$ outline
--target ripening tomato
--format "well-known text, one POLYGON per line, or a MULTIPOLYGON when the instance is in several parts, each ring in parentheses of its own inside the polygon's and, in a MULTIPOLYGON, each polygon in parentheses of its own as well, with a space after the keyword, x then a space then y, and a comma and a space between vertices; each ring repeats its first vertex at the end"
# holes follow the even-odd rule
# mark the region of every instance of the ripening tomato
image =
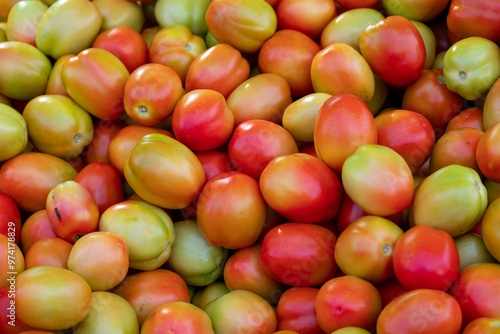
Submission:
POLYGON ((488 129, 479 139, 475 155, 478 167, 483 175, 488 179, 494 182, 500 182, 500 152, 498 149, 498 144, 500 141, 500 123, 497 123, 488 129))
POLYGON ((0 234, 0 288, 9 287, 15 291, 16 287, 16 280, 19 274, 25 271, 25 258, 23 253, 17 244, 13 243, 13 238, 5 236, 2 234, 0 234))
POLYGON ((15 306, 15 301, 14 296, 11 291, 9 286, 6 287, 0 290, 0 329, 1 333, 6 334, 18 334, 30 330, 31 328, 19 319, 16 313, 15 306))
POLYGON ((497 260, 500 259, 500 232, 499 225, 500 221, 499 217, 499 207, 500 199, 497 198, 489 204, 487 209, 482 218, 481 224, 481 228, 480 228, 484 243, 487 249, 497 260))
POLYGON ((21 233, 21 218, 19 210, 14 201, 7 195, 3 193, 0 193, 0 234, 10 237, 12 241, 18 245, 21 233))
POLYGON ((390 16, 380 21, 367 26, 361 35, 360 40, 360 50, 362 55, 375 73, 385 82, 391 85, 398 86, 404 86, 416 80, 424 68, 426 58, 425 45, 421 36, 417 29, 408 19, 401 16, 390 16))
POLYGON ((500 318, 498 317, 492 318, 494 317, 481 317, 483 318, 478 318, 470 322, 463 330, 462 334, 495 334, 500 326, 500 318))
POLYGON ((377 1, 373 0, 336 0, 335 2, 339 3, 341 6, 348 10, 352 9, 361 8, 370 8, 374 7, 377 3, 377 1))
POLYGON ((482 236, 474 232, 470 232, 465 234, 458 237, 454 238, 455 243, 457 246, 459 252, 460 262, 460 271, 471 265, 478 263, 495 263, 496 259, 491 255, 484 243, 482 236))
POLYGON ((45 90, 45 95, 63 95, 67 97, 70 97, 62 82, 62 70, 63 66, 67 60, 75 56, 74 54, 68 54, 59 58, 54 64, 47 83, 45 90))
POLYGON ((191 302, 196 306, 202 309, 211 301, 229 292, 230 291, 227 287, 224 282, 216 281, 206 286, 197 289, 192 298, 191 302))
POLYGON ((496 1, 478 1, 456 0, 452 0, 446 18, 446 23, 449 30, 460 38, 464 38, 474 36, 480 36, 491 40, 496 43, 500 42, 500 4, 496 1), (481 24, 477 24, 477 22, 481 22, 481 24))
POLYGON ((288 330, 295 331, 302 334, 324 334, 323 330, 320 327, 317 318, 315 306, 315 300, 320 288, 306 287, 292 287, 283 292, 278 302, 276 310, 276 314, 278 321, 278 330, 288 330))
POLYGON ((166 27, 174 25, 181 25, 187 27, 194 35, 203 36, 207 33, 206 12, 210 4, 211 0, 161 0, 153 5, 154 15, 155 19, 160 27, 166 27))
POLYGON ((40 1, 34 2, 30 2, 20 1, 13 6, 7 18, 6 28, 5 30, 8 40, 24 42, 36 47, 36 38, 37 28, 41 18, 48 8, 47 4, 40 1))
POLYGON ((108 148, 111 140, 120 130, 126 126, 126 123, 121 120, 110 121, 102 120, 97 120, 94 124, 94 134, 92 140, 90 144, 86 146, 82 153, 85 163, 89 164, 93 162, 101 162, 110 163, 108 156, 108 148))
POLYGON ((143 29, 145 22, 145 15, 140 4, 137 2, 117 0, 93 0, 93 3, 97 6, 102 17, 102 23, 100 28, 100 32, 117 27, 127 27, 139 32, 143 29))
POLYGON ((500 113, 498 112, 500 103, 500 78, 495 81, 495 82, 490 88, 488 92, 484 101, 483 110, 483 125, 486 130, 490 128, 500 121, 500 113))
POLYGON ((382 0, 382 4, 390 16, 399 15, 408 19, 423 22, 430 21, 436 17, 445 9, 449 2, 449 0, 401 0, 397 2, 386 0, 382 0))
POLYGON ((32 247, 27 251, 25 251, 25 261, 26 269, 38 266, 42 266, 47 265, 67 269, 67 264, 69 255, 73 246, 73 244, 58 237, 50 237, 48 238, 41 239, 33 243, 32 247))
POLYGON ((483 121, 483 110, 479 108, 475 107, 471 107, 462 111, 451 119, 448 124, 445 130, 446 132, 466 127, 470 128, 474 128, 479 130, 483 132, 485 131, 485 127, 483 121))
POLYGON ((25 254, 35 242, 42 239, 53 237, 57 237, 50 223, 46 210, 40 210, 30 215, 25 221, 21 229, 20 244, 25 254))
POLYGON ((205 174, 206 182, 214 176, 222 172, 228 172, 234 170, 234 168, 231 163, 228 153, 216 151, 212 151, 198 152, 194 152, 203 167, 205 174))

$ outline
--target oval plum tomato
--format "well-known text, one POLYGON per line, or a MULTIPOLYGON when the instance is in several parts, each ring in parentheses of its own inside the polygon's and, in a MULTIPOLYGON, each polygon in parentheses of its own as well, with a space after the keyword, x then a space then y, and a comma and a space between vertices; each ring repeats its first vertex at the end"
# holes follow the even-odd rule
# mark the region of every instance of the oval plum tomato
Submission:
POLYGON ((18 244, 20 238, 21 230, 21 218, 19 210, 14 201, 7 195, 3 193, 0 193, 0 234, 2 234, 9 238, 14 243, 18 244))
POLYGON ((447 232, 435 229, 429 226, 423 225, 415 226, 406 231, 402 237, 398 240, 394 247, 393 259, 395 275, 401 283, 405 289, 410 290, 426 288, 425 289, 447 290, 452 285, 460 270, 460 262, 458 249, 453 239, 447 232))
POLYGON ((500 42, 500 4, 496 1, 482 1, 452 0, 446 18, 446 23, 449 30, 454 34, 460 38, 464 38, 474 36, 478 36, 486 38, 496 43, 500 42), (477 24, 477 22, 481 22, 481 24, 477 24))
POLYGON ((318 323, 315 306, 315 300, 319 290, 318 288, 308 287, 292 287, 283 292, 278 302, 276 310, 276 314, 278 321, 278 329, 283 331, 288 330, 304 334, 324 334, 318 323))
POLYGON ((115 120, 122 116, 125 112, 123 105, 124 88, 129 76, 129 72, 123 63, 107 50, 96 48, 91 48, 83 51, 76 56, 69 59, 64 63, 62 71, 62 79, 64 86, 72 99, 88 112, 99 119, 108 120, 115 120))
POLYGON ((447 87, 452 91, 457 93, 467 100, 477 100, 488 91, 500 75, 500 47, 493 42, 485 38, 475 36, 463 39, 453 44, 445 54, 443 72, 447 87))
POLYGON ((333 218, 337 214, 342 195, 342 187, 337 176, 328 166, 318 159, 310 155, 301 152, 274 158, 262 172, 259 183, 262 194, 268 205, 290 221, 305 223, 321 223, 333 218))
POLYGON ((318 321, 321 327, 325 332, 330 333, 336 330, 344 327, 355 326, 371 331, 375 328, 377 318, 381 310, 381 298, 377 289, 369 282, 355 276, 346 275, 348 276, 337 277, 330 280, 321 286, 315 301, 315 305, 318 321))
POLYGON ((347 275, 353 275, 368 281, 374 284, 384 281, 394 276, 393 263, 393 254, 394 246, 399 239, 403 234, 403 230, 395 224, 389 220, 378 216, 365 216, 358 219, 348 226, 338 237, 335 247, 335 260, 340 270, 347 275))
POLYGON ((70 164, 63 160, 54 156, 48 154, 37 152, 31 152, 27 153, 23 153, 9 160, 2 165, 0 171, 0 192, 4 193, 13 199, 19 209, 32 213, 45 208, 48 193, 58 184, 69 180, 73 180, 76 176, 77 172, 70 164))
POLYGON ((275 158, 281 156, 298 153, 298 147, 293 137, 281 126, 269 121, 261 120, 250 120, 242 123, 235 129, 228 146, 228 152, 231 162, 235 169, 244 173, 258 180, 266 166, 275 158))
POLYGON ((28 251, 25 251, 25 258, 26 270, 33 267, 47 265, 67 269, 67 264, 69 255, 73 246, 73 244, 58 237, 51 237, 37 240, 28 251))
POLYGON ((389 15, 393 16, 397 15, 402 16, 408 19, 423 22, 430 21, 438 16, 445 9, 449 2, 449 0, 401 0, 397 2, 389 0, 382 0, 382 5, 387 11, 389 15))
POLYGON ((210 302, 215 299, 229 292, 229 290, 223 281, 216 281, 206 286, 197 289, 191 301, 194 305, 202 309, 210 302))
POLYGON ((108 150, 111 139, 123 128, 126 126, 126 123, 121 120, 110 121, 102 120, 97 120, 94 124, 94 134, 92 140, 90 144, 86 146, 82 153, 82 155, 86 164, 89 164, 93 162, 103 162, 111 164, 108 155, 108 150))
POLYGON ((26 148, 28 143, 28 134, 26 121, 22 115, 15 109, 5 104, 0 104, 0 119, 2 126, 2 132, 0 136, 0 162, 8 160, 23 152, 26 148))
POLYGON ((440 169, 428 176, 421 182, 416 190, 412 208, 413 217, 415 225, 427 225, 448 232, 453 238, 469 231, 474 227, 484 214, 488 203, 487 192, 477 172, 470 168, 459 165, 450 165, 440 169))
POLYGON ((174 332, 178 332, 188 334, 214 334, 211 321, 208 315, 202 310, 190 303, 186 302, 172 302, 162 305, 157 309, 146 319, 141 328, 141 333, 148 334, 174 332))
POLYGON ((54 64, 47 83, 45 91, 45 95, 62 95, 70 97, 62 82, 62 69, 65 62, 69 59, 75 56, 74 54, 68 54, 59 58, 54 64))
POLYGON ((478 143, 484 132, 480 130, 472 128, 463 128, 446 132, 437 141, 431 155, 429 170, 432 173, 443 167, 453 164, 460 165, 474 169, 479 174, 481 174, 476 157, 476 154, 478 143))
POLYGON ((334 233, 324 227, 315 224, 297 223, 286 223, 277 226, 270 230, 263 239, 260 257, 261 263, 265 271, 273 278, 279 282, 292 286, 317 286, 323 284, 334 277, 337 267, 334 258, 334 249, 337 238, 334 233))
POLYGON ((33 244, 37 241, 46 238, 57 237, 52 227, 48 218, 46 210, 41 210, 32 214, 27 218, 22 226, 20 240, 22 249, 25 254, 33 244))
POLYGON ((164 269, 158 269, 150 271, 143 271, 135 273, 126 277, 117 287, 112 291, 124 298, 133 308, 137 317, 141 326, 148 316, 153 313, 155 309, 162 305, 176 301, 189 302, 190 298, 187 285, 178 274, 172 271, 164 269))
POLYGON ((59 184, 50 191, 47 197, 46 207, 48 217, 55 233, 61 238, 69 242, 74 243, 81 237, 86 234, 97 230, 99 221, 99 209, 90 192, 85 187, 74 181, 70 180, 59 184))
POLYGON ((377 333, 383 334, 404 333, 413 333, 432 334, 436 333, 451 334, 456 334, 460 333, 462 318, 462 313, 456 300, 446 293, 442 291, 430 289, 418 289, 406 293, 398 297, 388 304, 382 311, 377 321, 377 333))
POLYGON ((276 13, 279 30, 290 29, 300 32, 315 40, 319 38, 324 28, 336 15, 336 9, 334 1, 330 0, 281 0, 276 9, 276 13))
POLYGON ((346 159, 354 153, 358 147, 367 144, 376 144, 377 140, 377 130, 373 115, 367 105, 358 97, 348 94, 333 96, 322 105, 316 117, 314 129, 314 141, 316 152, 320 160, 324 161, 327 165, 335 171, 340 172, 346 159))
POLYGON ((206 239, 214 246, 232 249, 238 249, 249 246, 256 242, 261 232, 266 218, 267 206, 261 193, 257 181, 245 174, 235 171, 220 173, 210 179, 203 188, 199 196, 197 208, 197 219, 200 230, 206 239), (234 203, 228 207, 227 203, 234 203))
POLYGON ((93 41, 92 47, 104 49, 115 55, 126 67, 129 73, 132 73, 134 70, 148 62, 148 48, 146 42, 140 33, 128 27, 122 26, 111 28, 100 33, 93 41))
POLYGON ((208 89, 198 89, 189 92, 182 96, 175 106, 172 116, 172 128, 176 139, 194 151, 208 151, 216 148, 222 145, 230 138, 233 131, 234 119, 233 114, 227 105, 223 95, 215 91, 208 89))
POLYGON ((206 50, 206 45, 203 39, 199 36, 193 34, 187 27, 180 25, 174 25, 165 27, 156 33, 151 42, 149 49, 149 59, 151 63, 158 63, 169 67, 175 71, 184 84, 187 72, 191 64, 196 57, 206 50))
POLYGON ((477 107, 471 107, 462 111, 451 119, 448 124, 445 130, 446 132, 466 127, 470 128, 474 128, 479 130, 483 132, 485 131, 483 120, 483 110, 477 107))
MULTIPOLYGON (((9 286, 0 289, 0 331, 5 334, 18 334, 30 330, 31 328, 19 319, 15 311, 15 300, 12 294, 9 286), (15 326, 12 325, 14 322, 15 326)), ((48 334, 44 332, 43 333, 48 334)))
POLYGON ((367 102, 373 97, 375 88, 375 81, 372 70, 365 59, 352 47, 344 43, 334 43, 329 45, 315 55, 311 65, 311 77, 313 86, 315 92, 321 92, 333 95, 346 94, 352 94, 367 102))
POLYGON ((426 59, 424 69, 431 69, 435 59, 436 53, 436 39, 433 32, 430 27, 423 23, 418 21, 411 20, 412 24, 416 27, 420 34, 424 42, 425 49, 426 53, 426 59))
POLYGON ((198 159, 202 165, 205 172, 206 182, 214 176, 222 172, 228 172, 234 170, 229 157, 228 153, 215 151, 208 151, 204 152, 194 152, 198 159))
POLYGON ((22 2, 20 1, 13 6, 6 21, 5 32, 9 41, 18 41, 26 43, 36 47, 36 38, 37 28, 41 18, 48 8, 47 4, 41 2, 22 2))
POLYGON ((495 334, 500 326, 500 318, 486 317, 481 317, 483 318, 478 318, 470 322, 463 330, 462 334, 495 334))
POLYGON ((497 198, 492 202, 489 205, 485 213, 482 218, 481 225, 481 232, 483 239, 485 245, 488 250, 497 260, 500 259, 500 228, 499 230, 500 222, 500 206, 499 208, 500 199, 497 198))
POLYGON ((2 260, 0 260, 0 289, 8 286, 12 289, 14 289, 14 295, 15 293, 16 278, 20 274, 25 271, 25 258, 23 253, 17 244, 13 244, 9 237, 0 234, 0 255, 2 260))
POLYGON ((454 238, 455 243, 457 246, 459 252, 460 262, 460 271, 471 265, 478 263, 495 263, 496 259, 491 255, 486 247, 482 237, 474 232, 470 232, 465 234, 458 237, 454 238))
POLYGON ((405 160, 395 151, 385 146, 373 144, 360 146, 343 164, 341 173, 344 189, 350 198, 366 212, 372 215, 387 216, 406 210, 411 205, 414 195, 414 181, 412 173, 405 160))
POLYGON ((291 90, 286 80, 277 74, 271 73, 262 73, 252 77, 239 84, 230 94, 227 98, 227 105, 234 115, 235 127, 244 122, 250 120, 255 120, 257 119, 270 121, 276 123, 281 123, 284 110, 292 103, 291 90))
POLYGON ((454 284, 449 290, 449 294, 457 300, 463 315, 463 326, 467 326, 472 321, 478 318, 485 317, 489 317, 500 318, 500 264, 496 263, 478 263, 470 266, 464 269, 458 276, 454 284))
POLYGON ((362 55, 375 73, 385 82, 394 86, 404 86, 416 80, 424 68, 426 58, 424 42, 417 28, 407 19, 401 16, 390 16, 380 21, 367 26, 361 35, 360 40, 360 50, 362 55))
POLYGON ((187 72, 185 82, 185 88, 187 92, 197 89, 211 89, 220 93, 226 98, 239 85, 248 78, 250 71, 250 65, 246 59, 242 57, 241 53, 231 45, 222 43, 214 46, 204 51, 193 60, 187 72))
POLYGON ((126 113, 131 119, 145 126, 152 126, 157 125, 171 116, 176 105, 183 93, 182 82, 176 72, 170 68, 161 64, 150 63, 139 67, 133 72, 127 81, 124 94, 124 105, 126 113))
POLYGON ((399 109, 383 113, 374 118, 377 129, 377 144, 386 146, 392 149, 401 155, 409 166, 412 173, 418 171, 429 157, 433 151, 435 140, 434 130, 431 123, 421 114, 412 111, 399 109))
POLYGON ((262 45, 258 55, 258 66, 261 73, 273 73, 281 76, 286 80, 290 88, 293 97, 301 97, 314 92, 312 84, 310 67, 315 54, 320 51, 320 47, 308 36, 298 31, 286 29, 278 31, 262 45), (286 57, 281 56, 286 53, 286 57))
POLYGON ((498 112, 500 104, 500 78, 495 81, 495 83, 491 87, 488 92, 484 101, 483 110, 483 125, 486 130, 490 128, 500 121, 500 113, 498 112))
POLYGON ((498 123, 486 130, 486 131, 479 139, 477 146, 475 157, 479 168, 482 174, 488 179, 494 182, 500 182, 500 151, 498 148, 500 141, 500 123, 498 123))
POLYGON ((255 53, 261 48, 262 44, 276 32, 277 26, 277 19, 275 11, 272 6, 263 0, 243 0, 235 2, 231 0, 215 0, 210 3, 206 13, 206 22, 209 30, 219 43, 227 43, 243 53, 255 53))

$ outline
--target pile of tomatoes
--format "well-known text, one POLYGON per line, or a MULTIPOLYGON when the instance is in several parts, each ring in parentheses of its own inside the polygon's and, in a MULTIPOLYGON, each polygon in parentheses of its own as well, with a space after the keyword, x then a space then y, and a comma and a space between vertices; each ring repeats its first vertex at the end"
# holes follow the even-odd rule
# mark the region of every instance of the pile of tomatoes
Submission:
POLYGON ((500 331, 500 46, 500 2, 491 0, 5 0, 0 3, 0 333, 67 333, 364 334, 492 334, 500 331))

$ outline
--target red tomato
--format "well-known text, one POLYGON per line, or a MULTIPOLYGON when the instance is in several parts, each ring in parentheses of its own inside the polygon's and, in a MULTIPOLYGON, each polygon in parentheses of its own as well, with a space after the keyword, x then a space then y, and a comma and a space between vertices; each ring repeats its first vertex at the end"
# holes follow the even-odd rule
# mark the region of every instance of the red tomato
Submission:
POLYGON ((146 64, 148 61, 148 48, 145 40, 140 33, 128 27, 123 26, 119 26, 101 32, 94 40, 92 47, 104 49, 115 55, 125 66, 130 73, 140 66, 146 64))
POLYGON ((187 92, 197 89, 211 89, 220 93, 226 98, 240 84, 248 78, 250 71, 250 66, 247 60, 243 58, 240 52, 229 44, 218 44, 203 52, 193 60, 186 74, 185 87, 187 92))
POLYGON ((234 170, 229 157, 228 153, 215 151, 207 151, 203 152, 194 152, 196 156, 202 165, 205 172, 206 180, 207 181, 216 175, 222 172, 229 172, 234 170))
POLYGON ((377 321, 377 333, 382 334, 405 333, 411 333, 434 334, 438 333, 447 334, 459 334, 462 320, 462 313, 458 304, 453 298, 443 291, 428 289, 419 289, 405 293, 396 298, 383 309, 377 321))
POLYGON ((238 170, 258 180, 266 167, 274 158, 299 152, 296 142, 289 132, 279 125, 269 121, 261 120, 249 120, 236 127, 229 142, 228 151, 229 157, 233 166, 238 170))
POLYGON ((497 43, 500 42, 500 3, 494 0, 484 1, 462 0, 451 0, 450 7, 446 18, 446 22, 450 32, 460 38, 464 38, 473 36, 477 36, 487 38, 497 43))
POLYGON ((320 47, 308 36, 296 30, 287 30, 278 31, 262 45, 258 55, 258 66, 261 73, 273 73, 281 76, 286 80, 290 88, 293 97, 301 97, 314 92, 312 84, 310 67, 315 54, 320 51, 320 47), (284 53, 287 57, 283 57, 284 53))
POLYGON ((447 290, 453 284, 460 270, 460 262, 458 249, 452 237, 447 232, 435 229, 426 225, 419 225, 408 229, 395 245, 393 255, 394 271, 396 276, 406 290, 410 290, 426 288, 425 289, 447 290))
POLYGON ((262 194, 268 205, 283 216, 292 221, 306 223, 321 223, 333 218, 337 214, 342 194, 342 187, 338 178, 330 168, 318 159, 310 155, 302 153, 296 153, 275 158, 267 166, 262 173, 259 181, 262 194))
POLYGON ((103 162, 110 163, 108 156, 108 150, 109 144, 111 140, 120 130, 126 126, 126 123, 120 120, 113 121, 99 120, 94 123, 94 135, 92 141, 84 150, 82 154, 86 163, 89 164, 93 162, 103 162))
POLYGON ((485 130, 483 119, 483 113, 482 109, 476 107, 472 107, 464 110, 455 116, 449 121, 445 131, 447 132, 453 130, 466 127, 473 128, 480 130, 484 132, 485 130))
POLYGON ((57 237, 50 223, 46 210, 41 210, 34 213, 28 217, 22 226, 20 239, 23 252, 26 253, 35 242, 44 238, 57 237))
POLYGON ((317 319, 315 305, 315 300, 319 290, 318 288, 308 287, 292 287, 284 292, 280 298, 276 309, 276 313, 278 320, 278 330, 288 330, 297 332, 303 334, 324 334, 323 330, 320 327, 317 319))
POLYGON ((500 123, 497 123, 487 130, 480 138, 476 149, 476 159, 479 169, 486 178, 494 182, 500 183, 500 123))
POLYGON ((337 267, 334 258, 334 249, 337 237, 332 232, 324 227, 312 224, 298 223, 287 223, 277 226, 270 230, 263 239, 260 257, 261 263, 265 271, 273 278, 278 281, 291 286, 317 286, 322 284, 334 277, 337 267))
POLYGON ((386 146, 392 149, 401 155, 409 166, 412 173, 417 172, 429 157, 434 148, 435 136, 432 124, 421 114, 407 110, 400 109, 382 113, 375 118, 375 123, 377 127, 377 144, 386 146))
POLYGON ((336 0, 335 2, 339 4, 347 10, 351 9, 362 8, 372 8, 377 4, 378 0, 336 0))
POLYGON ((359 327, 371 331, 375 328, 377 318, 381 310, 381 298, 377 289, 370 283, 362 279, 355 276, 344 276, 334 278, 322 285, 315 300, 315 305, 318 321, 321 327, 325 332, 330 333, 338 329, 345 327, 359 327))
POLYGON ((485 317, 489 317, 500 318, 500 264, 496 263, 478 263, 470 266, 461 271, 449 292, 458 302, 462 311, 463 317, 463 326, 467 325, 472 321, 478 318, 485 317))
POLYGON ((399 281, 395 277, 385 281, 376 285, 375 286, 379 292, 381 297, 382 305, 382 310, 393 300, 399 296, 407 292, 403 287, 399 281))
POLYGON ((75 179, 75 181, 86 188, 91 194, 99 209, 99 214, 102 214, 106 209, 115 204, 124 200, 124 195, 123 186, 118 172, 109 164, 101 162, 96 162, 87 165, 79 172, 75 179))
POLYGON ((360 38, 360 49, 361 53, 375 73, 385 82, 391 85, 398 86, 404 86, 416 80, 424 68, 426 57, 425 46, 422 38, 416 27, 407 19, 401 16, 390 16, 382 20, 365 28, 360 38))
POLYGON ((233 114, 227 105, 223 95, 215 91, 208 89, 198 89, 187 93, 178 101, 173 112, 172 119, 172 128, 176 139, 194 151, 207 151, 218 147, 225 143, 231 136, 233 131, 234 119, 233 114))
POLYGON ((337 15, 334 0, 281 0, 276 9, 276 14, 278 22, 278 30, 289 29, 298 31, 307 35, 312 39, 318 39, 326 25, 337 15))
POLYGON ((7 236, 11 240, 17 244, 19 242, 21 231, 21 218, 19 210, 14 201, 7 195, 3 193, 0 193, 0 234, 7 236))
POLYGON ((9 286, 0 290, 0 330, 2 334, 18 334, 22 332, 30 330, 31 328, 19 319, 16 314, 16 306, 14 297, 16 293, 12 294, 9 286))

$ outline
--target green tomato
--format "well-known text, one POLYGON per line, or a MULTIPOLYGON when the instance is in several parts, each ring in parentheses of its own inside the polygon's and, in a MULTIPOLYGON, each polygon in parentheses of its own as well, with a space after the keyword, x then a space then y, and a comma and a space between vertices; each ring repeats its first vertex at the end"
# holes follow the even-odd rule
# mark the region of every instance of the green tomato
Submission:
POLYGON ((0 161, 5 161, 21 153, 26 147, 28 139, 26 122, 21 114, 11 107, 4 104, 0 104, 0 161))
POLYGON ((443 72, 447 87, 452 91, 457 93, 467 100, 476 100, 486 93, 494 83, 500 76, 500 47, 488 39, 480 37, 470 37, 458 41, 449 48, 444 57, 444 61, 443 72))
POLYGON ((155 7, 155 16, 161 28, 177 24, 183 25, 190 29, 193 34, 200 36, 204 36, 208 30, 205 18, 205 15, 212 0, 158 0, 155 7))

